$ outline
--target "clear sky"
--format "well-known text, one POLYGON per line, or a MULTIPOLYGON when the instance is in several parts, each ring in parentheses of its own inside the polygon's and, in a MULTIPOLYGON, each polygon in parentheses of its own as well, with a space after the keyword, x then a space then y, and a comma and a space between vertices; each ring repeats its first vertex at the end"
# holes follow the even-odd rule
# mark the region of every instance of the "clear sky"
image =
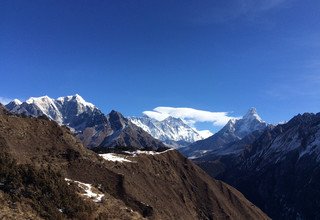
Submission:
POLYGON ((24 100, 31 96, 47 95, 54 98, 78 93, 85 99, 93 103, 106 113, 115 108, 126 116, 137 115, 160 106, 173 107, 185 107, 215 112, 229 112, 229 116, 242 116, 248 108, 255 106, 263 119, 272 123, 288 120, 297 113, 320 111, 320 0, 204 0, 200 1, 176 0, 144 0, 86 1, 76 0, 34 1, 0 0, 0 74, 1 78, 0 95, 2 100, 17 98, 24 100))

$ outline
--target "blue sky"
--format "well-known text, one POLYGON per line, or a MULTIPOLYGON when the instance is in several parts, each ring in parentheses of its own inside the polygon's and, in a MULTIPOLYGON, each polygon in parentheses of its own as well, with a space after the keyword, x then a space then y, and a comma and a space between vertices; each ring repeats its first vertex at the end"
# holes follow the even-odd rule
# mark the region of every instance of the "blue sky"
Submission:
MULTIPOLYGON (((0 73, 1 79, 0 96, 2 100, 15 98, 26 99, 31 96, 47 95, 54 98, 77 93, 106 112, 115 109, 126 115, 140 115, 144 111, 149 111, 159 106, 178 107, 185 107, 215 112, 229 112, 229 116, 242 116, 248 108, 255 106, 263 119, 272 123, 287 120, 301 112, 320 112, 320 0, 271 0, 189 1, 185 0, 169 1, 164 0, 158 1, 143 0, 137 1, 33 1, 1 0, 0 5, 0 73)), ((212 123, 199 123, 199 128, 210 128, 212 123)))

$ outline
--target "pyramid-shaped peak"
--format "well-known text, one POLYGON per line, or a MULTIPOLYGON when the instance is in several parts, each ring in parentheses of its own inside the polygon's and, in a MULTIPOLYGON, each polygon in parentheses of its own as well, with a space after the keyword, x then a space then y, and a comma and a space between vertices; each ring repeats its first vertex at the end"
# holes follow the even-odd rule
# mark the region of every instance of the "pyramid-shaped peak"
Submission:
POLYGON ((22 103, 19 99, 15 99, 10 102, 17 105, 21 105, 22 103))
POLYGON ((16 99, 13 100, 4 106, 8 109, 11 110, 15 108, 16 108, 22 104, 22 102, 20 100, 16 99))
POLYGON ((119 112, 115 110, 112 110, 109 114, 110 117, 123 118, 125 117, 119 112))
POLYGON ((261 117, 259 116, 255 107, 251 107, 243 117, 243 119, 256 119, 260 121, 262 121, 261 117))
POLYGON ((109 114, 108 116, 110 124, 111 124, 112 129, 117 130, 122 129, 126 126, 127 122, 127 120, 121 113, 114 110, 112 110, 109 114))

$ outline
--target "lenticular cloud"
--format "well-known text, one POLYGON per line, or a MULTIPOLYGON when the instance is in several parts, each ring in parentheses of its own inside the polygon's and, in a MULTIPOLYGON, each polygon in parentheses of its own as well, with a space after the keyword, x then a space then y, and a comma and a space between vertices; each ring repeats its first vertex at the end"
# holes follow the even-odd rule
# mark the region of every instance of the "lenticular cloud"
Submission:
POLYGON ((235 117, 228 116, 229 112, 213 112, 201 110, 194 109, 192 108, 160 107, 156 107, 151 111, 144 111, 143 113, 149 117, 153 118, 160 121, 170 116, 183 119, 188 124, 192 125, 197 122, 211 122, 216 126, 222 126, 226 124, 229 120, 235 118, 235 117))

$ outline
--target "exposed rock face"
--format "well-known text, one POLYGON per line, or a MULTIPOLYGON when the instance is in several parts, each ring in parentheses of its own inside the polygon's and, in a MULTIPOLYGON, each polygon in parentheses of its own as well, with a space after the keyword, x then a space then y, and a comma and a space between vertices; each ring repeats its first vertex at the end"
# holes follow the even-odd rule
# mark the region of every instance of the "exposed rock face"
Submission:
POLYGON ((191 158, 195 158, 203 156, 209 153, 220 154, 224 154, 233 153, 238 149, 233 149, 229 146, 227 149, 225 146, 230 143, 240 140, 249 134, 255 131, 263 131, 268 126, 265 122, 261 120, 260 116, 257 113, 255 108, 250 108, 243 118, 239 119, 233 119, 228 122, 221 130, 210 137, 206 139, 198 141, 192 144, 185 148, 181 149, 181 152, 185 155, 191 158))
POLYGON ((75 95, 53 99, 47 96, 29 99, 24 103, 14 100, 5 106, 10 112, 36 117, 43 115, 47 116, 50 119, 55 121, 59 124, 68 126, 83 142, 89 148, 99 147, 112 148, 121 146, 122 147, 128 147, 136 149, 141 149, 146 148, 155 150, 159 148, 163 148, 166 146, 160 141, 155 139, 142 129, 135 125, 125 118, 118 112, 112 110, 109 115, 104 115, 101 111, 92 104, 85 101, 80 95, 75 95))
MULTIPOLYGON (((159 153, 131 154, 123 156, 132 162, 117 162, 105 160, 95 153, 85 148, 73 135, 67 128, 61 127, 56 123, 44 118, 30 118, 9 114, 0 107, 0 151, 1 157, 6 154, 9 161, 13 158, 19 170, 18 182, 22 188, 28 187, 28 194, 22 194, 15 202, 20 207, 27 207, 28 212, 22 213, 21 219, 35 216, 37 212, 36 207, 43 211, 37 219, 69 218, 76 216, 80 219, 92 219, 96 218, 105 219, 140 219, 144 217, 151 219, 269 219, 263 212, 245 199, 241 193, 220 181, 213 180, 193 163, 180 155, 177 151, 172 150, 159 153), (99 202, 95 202, 90 198, 84 197, 77 185, 71 184, 69 180, 90 184, 106 197, 99 202), (64 205, 69 203, 53 203, 59 194, 63 200, 79 195, 79 210, 87 210, 86 215, 79 215, 77 209, 67 212, 64 205), (35 199, 28 196, 36 193, 34 189, 43 190, 47 186, 53 193, 41 204, 35 199), (30 175, 22 170, 28 165, 35 179, 29 183, 21 181, 30 175), (58 190, 67 189, 68 198, 58 190), (68 179, 69 185, 63 184, 64 177, 68 179), (46 206, 50 207, 50 212, 46 211, 46 206), (51 176, 55 178, 55 181, 51 180, 51 176), (53 174, 58 172, 62 174, 53 174)), ((12 191, 2 191, 10 182, 8 178, 8 171, 0 169, 0 178, 1 182, 0 195, 1 209, 6 211, 6 216, 17 216, 17 209, 12 208, 7 202, 13 201, 12 191), (7 199, 2 200, 3 196, 7 199)), ((117 126, 121 125, 121 118, 116 118, 117 126)))
MULTIPOLYGON (((236 158, 231 155, 224 157, 215 157, 199 158, 199 165, 207 171, 213 176, 225 181, 238 189, 248 197, 252 201, 260 207, 274 219, 316 219, 320 216, 319 207, 320 187, 319 183, 320 179, 320 113, 316 114, 304 113, 306 114, 296 116, 286 124, 279 125, 272 129, 267 129, 259 136, 248 141, 241 156, 236 158), (227 163, 227 167, 220 166, 227 163)), ((234 144, 241 148, 241 143, 234 143, 234 144)))

